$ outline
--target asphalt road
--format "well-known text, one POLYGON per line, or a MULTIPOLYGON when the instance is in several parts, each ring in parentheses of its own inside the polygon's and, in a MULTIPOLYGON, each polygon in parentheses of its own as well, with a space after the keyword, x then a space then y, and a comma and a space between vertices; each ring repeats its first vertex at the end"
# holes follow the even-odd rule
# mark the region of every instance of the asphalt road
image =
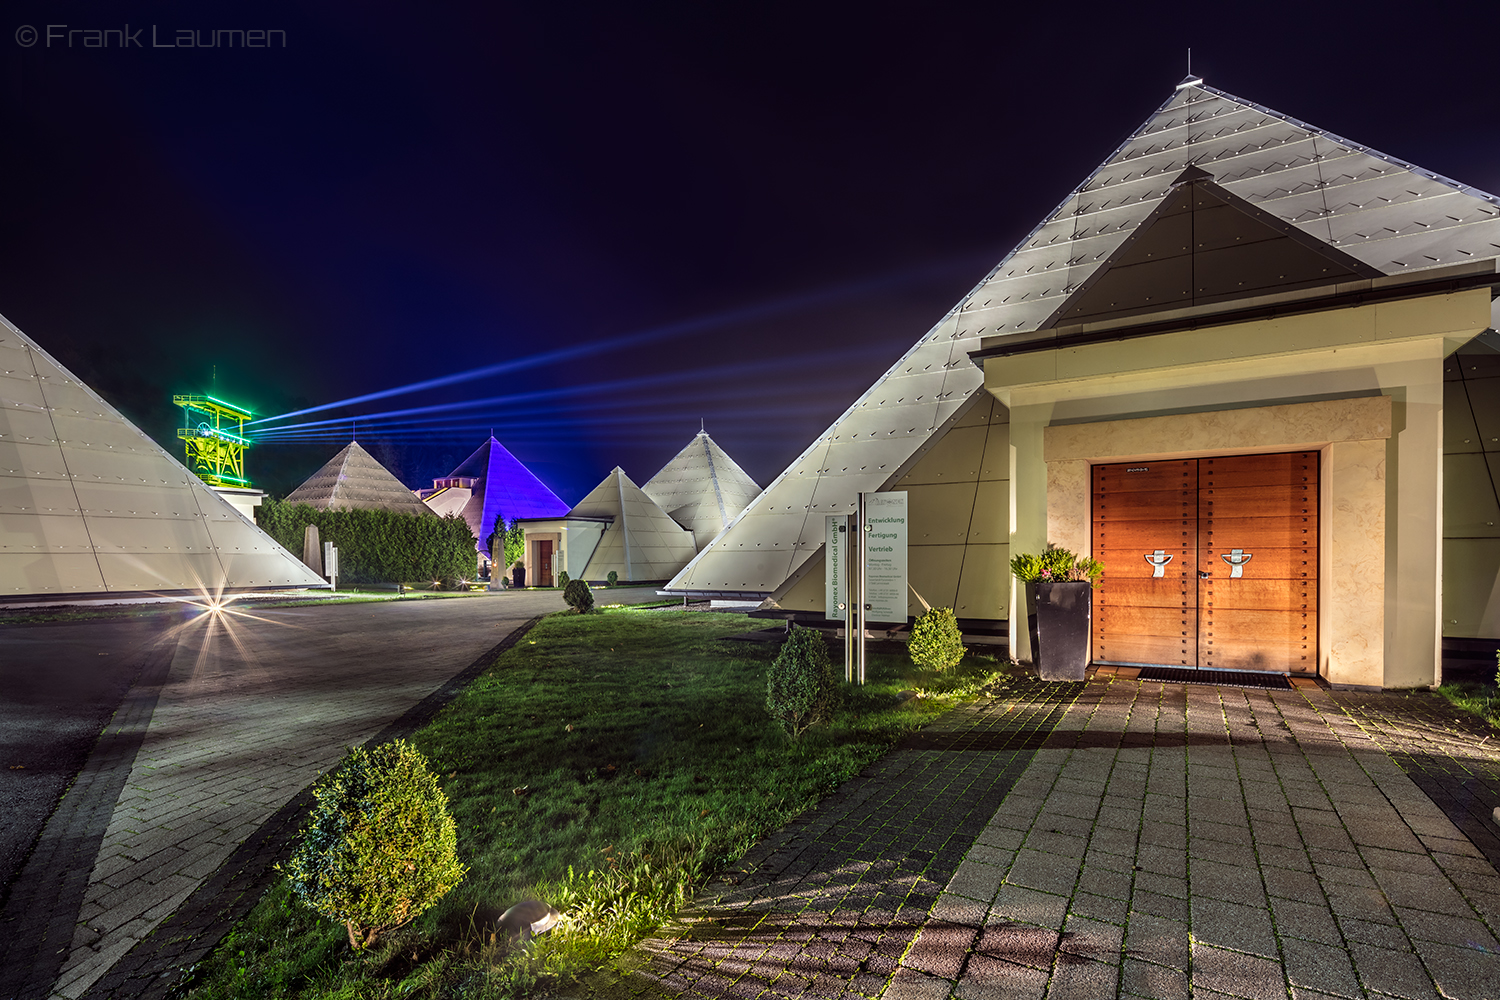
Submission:
POLYGON ((163 612, 140 617, 29 624, 0 624, 0 801, 6 804, 0 811, 0 902, 4 899, 25 855, 57 801, 86 760, 100 732, 143 667, 153 645, 182 617, 178 613, 163 612))

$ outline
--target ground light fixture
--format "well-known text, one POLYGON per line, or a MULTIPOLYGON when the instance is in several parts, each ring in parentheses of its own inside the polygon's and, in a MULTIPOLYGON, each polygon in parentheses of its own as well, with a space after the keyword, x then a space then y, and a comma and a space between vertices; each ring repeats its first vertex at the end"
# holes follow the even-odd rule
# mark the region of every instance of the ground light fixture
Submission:
POLYGON ((505 911, 497 921, 499 929, 508 934, 516 934, 522 942, 552 930, 560 920, 561 914, 556 908, 535 899, 529 899, 516 904, 505 911))

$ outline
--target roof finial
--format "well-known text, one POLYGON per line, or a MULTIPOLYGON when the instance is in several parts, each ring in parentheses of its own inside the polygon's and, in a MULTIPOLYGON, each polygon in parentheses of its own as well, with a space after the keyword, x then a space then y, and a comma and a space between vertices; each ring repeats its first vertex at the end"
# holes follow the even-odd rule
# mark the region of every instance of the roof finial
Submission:
POLYGON ((706 423, 705 419, 700 417, 700 433, 706 434, 706 423))
POLYGON ((1187 49, 1187 74, 1190 78, 1192 76, 1191 57, 1192 50, 1190 46, 1187 49))
POLYGON ((351 420, 351 442, 357 441, 357 420, 351 420))

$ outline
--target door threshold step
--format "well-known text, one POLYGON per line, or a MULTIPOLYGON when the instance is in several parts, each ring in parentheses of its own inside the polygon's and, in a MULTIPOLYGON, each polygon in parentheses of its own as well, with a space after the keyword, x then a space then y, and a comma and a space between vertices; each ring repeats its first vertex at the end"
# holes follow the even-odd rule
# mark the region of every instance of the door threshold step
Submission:
POLYGON ((1215 669, 1211 668, 1189 668, 1158 666, 1146 666, 1139 669, 1138 679, 1144 681, 1210 684, 1233 687, 1290 690, 1294 687, 1287 675, 1279 673, 1215 669))

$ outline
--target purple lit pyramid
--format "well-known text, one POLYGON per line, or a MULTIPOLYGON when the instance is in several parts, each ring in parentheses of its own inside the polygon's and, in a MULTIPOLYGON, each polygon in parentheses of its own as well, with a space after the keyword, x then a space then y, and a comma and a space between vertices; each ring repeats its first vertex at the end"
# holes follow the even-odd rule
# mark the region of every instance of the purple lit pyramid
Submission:
POLYGON ((570 508, 492 436, 446 477, 434 481, 434 490, 421 492, 423 501, 437 513, 461 515, 474 533, 481 555, 485 538, 493 529, 497 517, 503 516, 507 522, 519 518, 545 518, 566 516, 570 508))

